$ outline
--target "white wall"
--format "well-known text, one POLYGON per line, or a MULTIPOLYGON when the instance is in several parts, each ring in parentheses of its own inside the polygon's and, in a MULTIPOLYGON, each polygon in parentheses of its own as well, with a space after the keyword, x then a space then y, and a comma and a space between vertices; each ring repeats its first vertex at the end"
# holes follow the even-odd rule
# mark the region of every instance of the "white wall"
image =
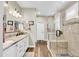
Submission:
POLYGON ((49 32, 55 32, 55 20, 53 16, 51 17, 52 16, 48 17, 48 24, 49 32))
POLYGON ((60 30, 60 13, 57 13, 55 16, 55 30, 60 30))
POLYGON ((23 8, 23 20, 27 22, 25 23, 28 23, 28 21, 34 21, 34 25, 32 26, 31 27, 31 31, 29 31, 30 33, 31 38, 30 39, 30 43, 29 41, 30 46, 34 45, 36 40, 36 9, 34 8, 23 8))
POLYGON ((3 44, 3 15, 4 11, 3 2, 0 2, 0 56, 2 56, 2 52, 3 48, 2 49, 3 45, 2 42, 3 44))

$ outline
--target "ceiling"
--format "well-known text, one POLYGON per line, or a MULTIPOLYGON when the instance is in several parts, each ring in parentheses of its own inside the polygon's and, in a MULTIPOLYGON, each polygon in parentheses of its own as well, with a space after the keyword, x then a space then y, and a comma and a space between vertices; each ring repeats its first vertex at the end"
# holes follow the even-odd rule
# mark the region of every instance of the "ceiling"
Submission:
POLYGON ((57 12, 64 9, 65 8, 66 8, 76 2, 72 1, 17 1, 18 4, 23 8, 36 8, 37 12, 37 15, 46 16, 51 16, 55 14, 57 12))

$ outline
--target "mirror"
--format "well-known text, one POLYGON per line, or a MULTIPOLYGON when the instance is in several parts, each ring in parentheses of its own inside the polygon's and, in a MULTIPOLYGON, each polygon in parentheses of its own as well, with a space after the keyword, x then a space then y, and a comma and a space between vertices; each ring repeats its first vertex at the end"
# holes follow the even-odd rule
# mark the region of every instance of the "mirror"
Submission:
POLYGON ((14 32, 23 31, 24 30, 24 26, 23 28, 24 24, 23 23, 18 21, 13 21, 10 20, 6 21, 6 23, 5 30, 6 28, 5 32, 7 33, 8 32, 14 32))

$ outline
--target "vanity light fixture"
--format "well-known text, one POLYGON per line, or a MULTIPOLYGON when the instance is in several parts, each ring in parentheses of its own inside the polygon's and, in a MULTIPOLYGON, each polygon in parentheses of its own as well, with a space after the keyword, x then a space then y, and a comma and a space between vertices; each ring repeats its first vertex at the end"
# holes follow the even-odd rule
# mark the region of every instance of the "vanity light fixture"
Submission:
POLYGON ((17 16, 17 11, 14 11, 13 14, 13 16, 17 16))
POLYGON ((22 16, 19 12, 18 10, 17 15, 18 17, 22 17, 22 16))
POLYGON ((16 16, 17 14, 16 7, 13 13, 13 16, 16 16))
POLYGON ((9 13, 13 15, 14 17, 19 18, 17 17, 22 17, 22 15, 18 12, 20 11, 16 11, 16 7, 14 11, 10 10, 9 13))

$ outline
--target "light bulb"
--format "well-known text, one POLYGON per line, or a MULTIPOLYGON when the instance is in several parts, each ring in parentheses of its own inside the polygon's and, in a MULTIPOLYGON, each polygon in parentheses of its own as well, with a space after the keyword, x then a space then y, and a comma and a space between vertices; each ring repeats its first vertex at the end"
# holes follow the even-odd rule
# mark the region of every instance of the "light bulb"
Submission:
POLYGON ((13 16, 15 16, 15 13, 13 13, 13 16))
POLYGON ((9 11, 10 14, 12 14, 12 11, 9 11))
POLYGON ((19 15, 19 17, 22 17, 22 15, 19 15))
POLYGON ((16 16, 17 14, 17 12, 15 10, 13 13, 13 16, 16 16))

